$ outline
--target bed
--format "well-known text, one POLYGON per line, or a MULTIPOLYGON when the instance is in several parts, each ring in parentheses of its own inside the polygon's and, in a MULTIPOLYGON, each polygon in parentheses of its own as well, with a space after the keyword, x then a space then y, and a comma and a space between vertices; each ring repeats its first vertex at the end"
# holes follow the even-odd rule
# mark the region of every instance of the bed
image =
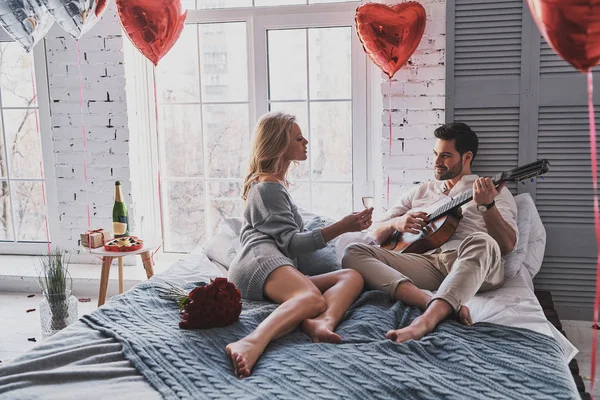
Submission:
POLYGON ((245 302, 240 322, 225 328, 187 332, 177 328, 178 315, 176 305, 157 296, 156 289, 167 281, 193 287, 195 283, 219 276, 226 276, 227 271, 220 263, 208 258, 204 249, 188 254, 163 273, 110 300, 107 304, 0 369, 0 398, 54 399, 77 398, 323 398, 504 398, 575 399, 579 396, 567 365, 577 352, 573 345, 548 322, 533 292, 532 271, 541 260, 539 248, 542 240, 535 232, 537 212, 531 213, 533 202, 527 197, 518 196, 520 241, 518 250, 507 259, 508 270, 505 285, 498 290, 478 295, 467 304, 471 310, 474 326, 465 327, 453 321, 444 322, 431 334, 419 341, 396 344, 384 339, 386 329, 409 324, 420 312, 391 301, 380 291, 365 292, 347 313, 338 330, 345 341, 339 345, 311 343, 307 336, 297 331, 271 344, 254 368, 252 376, 241 381, 235 378, 224 351, 226 343, 246 334, 275 307, 266 302, 245 302))

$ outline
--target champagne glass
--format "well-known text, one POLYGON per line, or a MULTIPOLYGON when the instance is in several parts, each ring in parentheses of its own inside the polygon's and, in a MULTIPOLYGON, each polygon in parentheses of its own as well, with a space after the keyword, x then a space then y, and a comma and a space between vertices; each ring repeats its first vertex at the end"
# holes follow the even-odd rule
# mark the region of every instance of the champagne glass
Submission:
POLYGON ((362 187, 361 189, 363 194, 362 199, 362 203, 366 210, 368 208, 374 207, 374 182, 370 181, 371 182, 365 182, 361 185, 362 187))

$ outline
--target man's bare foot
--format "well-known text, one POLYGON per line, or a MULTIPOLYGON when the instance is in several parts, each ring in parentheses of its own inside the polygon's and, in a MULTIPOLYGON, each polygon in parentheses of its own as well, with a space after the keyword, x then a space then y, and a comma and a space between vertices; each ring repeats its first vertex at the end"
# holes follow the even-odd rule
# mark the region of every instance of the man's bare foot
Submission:
POLYGON ((472 319, 471 317, 469 308, 463 305, 460 309, 458 313, 458 319, 460 323, 464 325, 471 326, 472 324, 472 319))
POLYGON ((332 331, 326 321, 322 319, 321 320, 311 319, 305 319, 301 325, 301 329, 312 338, 313 342, 340 343, 342 340, 340 336, 332 331))
POLYGON ((262 347, 245 338, 226 346, 226 351, 233 364, 235 376, 241 379, 249 376, 253 367, 264 350, 264 347, 262 347))
POLYGON ((415 319, 409 326, 401 329, 387 331, 386 338, 398 343, 402 343, 411 340, 418 340, 434 330, 436 325, 431 323, 430 321, 422 316, 415 319))

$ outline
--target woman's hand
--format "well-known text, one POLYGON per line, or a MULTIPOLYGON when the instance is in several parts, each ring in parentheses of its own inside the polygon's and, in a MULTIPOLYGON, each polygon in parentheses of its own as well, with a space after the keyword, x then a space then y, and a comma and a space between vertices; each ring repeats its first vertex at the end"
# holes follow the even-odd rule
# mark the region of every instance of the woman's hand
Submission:
POLYGON ((427 213, 423 212, 411 212, 396 218, 393 225, 395 229, 400 232, 405 232, 409 233, 416 234, 420 233, 427 224, 427 213))
POLYGON ((367 229, 371 226, 372 222, 372 215, 373 209, 372 207, 359 212, 350 214, 345 217, 338 222, 341 226, 343 233, 348 232, 353 232, 362 230, 367 229))
POLYGON ((359 231, 369 228, 372 223, 372 215, 373 209, 372 207, 360 212, 348 215, 339 221, 329 226, 322 229, 322 233, 325 243, 344 233, 359 231))

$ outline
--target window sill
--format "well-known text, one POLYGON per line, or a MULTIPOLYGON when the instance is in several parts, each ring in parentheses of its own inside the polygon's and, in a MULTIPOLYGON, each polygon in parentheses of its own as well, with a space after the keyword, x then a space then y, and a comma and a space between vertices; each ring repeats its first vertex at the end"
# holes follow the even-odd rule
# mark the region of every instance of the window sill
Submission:
MULTIPOLYGON (((0 255, 0 292, 22 292, 41 293, 37 280, 39 265, 39 256, 13 255, 0 255)), ((97 264, 81 264, 71 263, 68 268, 73 280, 73 293, 77 296, 81 297, 98 296, 101 267, 101 263, 99 259, 97 264)), ((146 280, 145 271, 140 261, 137 265, 124 265, 123 271, 125 291, 141 281, 146 280)), ((183 256, 182 254, 165 253, 155 256, 154 274, 162 273, 183 256)), ((116 294, 118 287, 118 271, 117 262, 113 260, 109 281, 109 295, 116 294)))

